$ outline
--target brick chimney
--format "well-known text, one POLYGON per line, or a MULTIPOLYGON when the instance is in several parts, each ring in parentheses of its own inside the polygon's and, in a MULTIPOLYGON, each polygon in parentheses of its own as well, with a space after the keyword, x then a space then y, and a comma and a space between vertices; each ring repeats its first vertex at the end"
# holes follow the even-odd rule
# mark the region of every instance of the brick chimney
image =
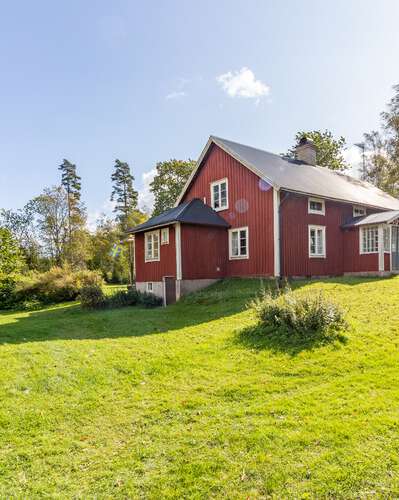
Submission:
POLYGON ((295 159, 304 163, 311 165, 316 165, 316 148, 313 142, 305 136, 300 139, 300 140, 296 147, 295 152, 295 159))

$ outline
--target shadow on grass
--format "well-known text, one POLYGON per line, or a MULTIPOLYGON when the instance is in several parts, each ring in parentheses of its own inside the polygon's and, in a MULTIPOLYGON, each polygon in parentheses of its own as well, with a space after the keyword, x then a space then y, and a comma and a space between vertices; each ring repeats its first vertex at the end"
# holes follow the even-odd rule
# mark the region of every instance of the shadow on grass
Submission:
POLYGON ((284 353, 295 356, 304 351, 310 351, 325 345, 338 343, 347 344, 347 337, 341 333, 337 333, 328 337, 321 334, 309 335, 305 337, 298 334, 290 334, 285 331, 269 330, 261 325, 257 324, 252 326, 247 327, 237 333, 235 337, 234 342, 246 348, 257 351, 268 350, 274 353, 284 353))

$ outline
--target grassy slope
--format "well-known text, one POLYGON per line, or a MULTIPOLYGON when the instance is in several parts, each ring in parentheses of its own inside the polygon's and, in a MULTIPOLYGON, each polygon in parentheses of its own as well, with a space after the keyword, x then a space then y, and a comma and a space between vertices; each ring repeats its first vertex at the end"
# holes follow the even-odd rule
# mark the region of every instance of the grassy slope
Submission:
POLYGON ((76 304, 28 313, 0 313, 0 496, 104 497, 189 498, 227 497, 231 498, 286 497, 358 497, 399 495, 399 376, 399 278, 380 280, 333 280, 322 283, 300 284, 301 290, 322 287, 348 308, 351 327, 347 343, 307 349, 244 340, 240 332, 254 322, 243 306, 260 284, 256 281, 237 281, 218 286, 192 300, 161 310, 126 309, 98 312, 82 312, 76 304))

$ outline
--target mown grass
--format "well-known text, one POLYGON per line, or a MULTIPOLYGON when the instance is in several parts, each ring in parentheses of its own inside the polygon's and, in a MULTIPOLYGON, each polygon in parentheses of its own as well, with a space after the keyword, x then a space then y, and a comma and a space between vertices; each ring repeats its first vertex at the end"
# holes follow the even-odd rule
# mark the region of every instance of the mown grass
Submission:
POLYGON ((113 498, 360 498, 399 497, 399 278, 385 279, 340 279, 295 284, 298 292, 321 288, 348 309, 349 329, 346 342, 320 346, 277 344, 252 333, 255 320, 244 304, 259 290, 259 280, 236 280, 218 285, 166 309, 147 310, 136 308, 88 312, 71 303, 38 311, 0 314, 0 497, 113 498))

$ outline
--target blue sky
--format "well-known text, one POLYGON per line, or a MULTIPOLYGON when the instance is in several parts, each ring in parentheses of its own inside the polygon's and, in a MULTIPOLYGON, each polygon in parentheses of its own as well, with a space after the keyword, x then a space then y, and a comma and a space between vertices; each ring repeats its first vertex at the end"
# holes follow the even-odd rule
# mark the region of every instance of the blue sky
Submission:
POLYGON ((59 182, 58 166, 64 157, 76 163, 83 182, 83 196, 92 219, 104 210, 109 210, 110 178, 115 157, 129 162, 136 178, 136 187, 141 190, 156 162, 174 157, 180 159, 197 158, 210 133, 276 152, 284 152, 292 143, 296 130, 331 129, 335 134, 344 135, 350 145, 362 139, 362 133, 378 126, 379 114, 392 94, 391 86, 399 81, 399 29, 399 2, 395 0, 309 1, 248 1, 222 0, 141 2, 131 0, 7 1, 1 1, 0 33, 0 207, 19 208, 45 187, 59 182))

